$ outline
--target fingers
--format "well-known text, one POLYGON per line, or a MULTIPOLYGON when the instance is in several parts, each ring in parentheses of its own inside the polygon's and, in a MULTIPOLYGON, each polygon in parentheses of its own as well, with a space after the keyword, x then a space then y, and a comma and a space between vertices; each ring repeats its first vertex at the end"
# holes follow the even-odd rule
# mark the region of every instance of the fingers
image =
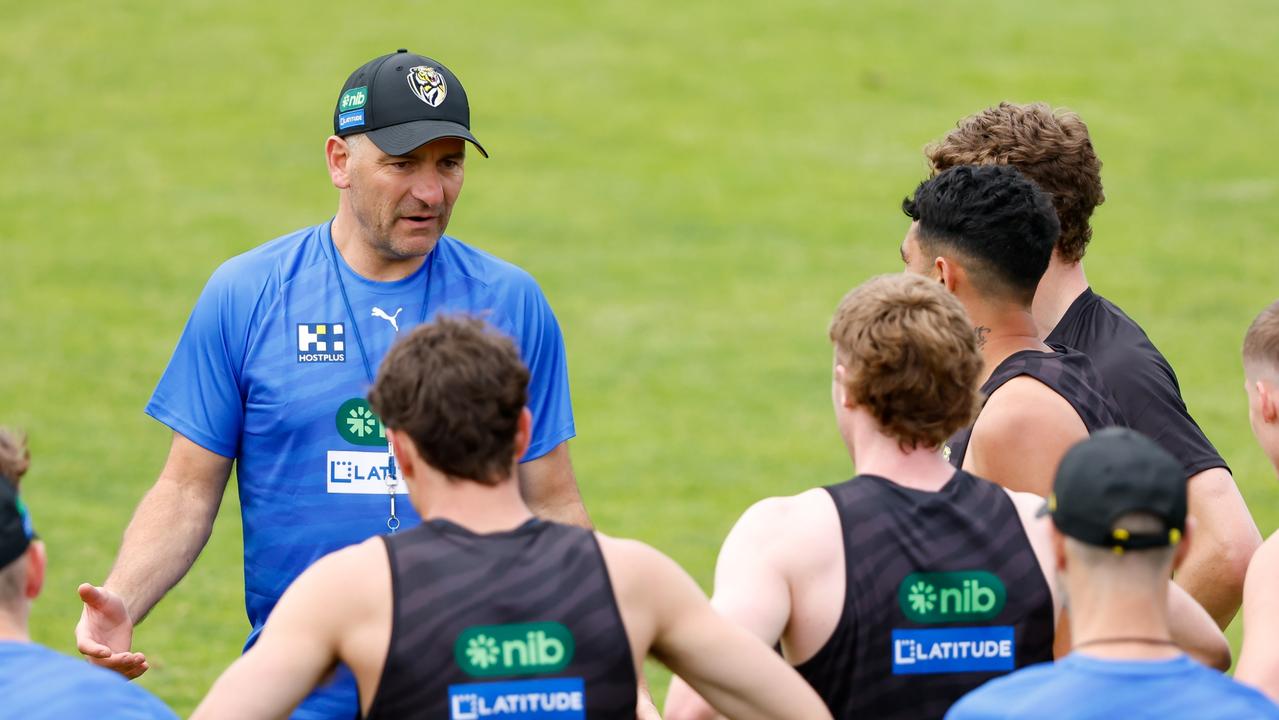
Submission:
POLYGON ((108 652, 107 657, 97 656, 90 656, 89 661, 96 665, 112 670, 130 679, 136 678, 146 672, 150 667, 143 653, 124 652, 112 654, 108 652))
POLYGON ((110 658, 113 653, 108 647, 87 637, 77 632, 77 648, 80 653, 90 658, 99 658, 103 659, 110 658))
POLYGON ((78 594, 84 603, 98 609, 105 603, 107 598, 105 592, 100 588, 88 583, 82 583, 78 588, 78 594))

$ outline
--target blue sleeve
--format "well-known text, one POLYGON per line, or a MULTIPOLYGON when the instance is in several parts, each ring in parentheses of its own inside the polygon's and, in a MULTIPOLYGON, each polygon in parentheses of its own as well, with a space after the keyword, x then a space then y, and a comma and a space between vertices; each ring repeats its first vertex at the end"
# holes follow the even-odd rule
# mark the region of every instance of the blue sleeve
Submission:
POLYGON ((521 462, 527 462, 545 455, 575 435, 575 426, 571 404, 566 354, 561 329, 545 296, 530 277, 531 289, 523 300, 521 326, 515 334, 520 345, 521 356, 531 373, 528 405, 533 417, 533 436, 529 447, 521 462))
POLYGON ((246 347, 246 337, 253 306, 264 288, 244 288, 244 278, 237 278, 233 261, 216 270, 198 299, 166 369, 145 409, 146 413, 207 450, 229 458, 237 457, 243 419, 243 405, 240 378, 246 347))

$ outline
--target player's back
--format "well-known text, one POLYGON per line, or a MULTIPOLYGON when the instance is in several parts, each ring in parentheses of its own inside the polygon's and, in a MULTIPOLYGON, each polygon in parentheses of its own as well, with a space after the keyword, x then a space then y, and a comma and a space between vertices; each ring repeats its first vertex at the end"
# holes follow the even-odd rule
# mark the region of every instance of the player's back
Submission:
POLYGON ((118 674, 63 655, 33 643, 4 641, 0 646, 0 718, 22 718, 26 720, 103 717, 124 720, 168 720, 177 716, 140 686, 130 683, 118 674))
MULTIPOLYGON (((1003 360, 995 369, 981 388, 982 396, 988 399, 1004 385, 1015 378, 1025 375, 1033 378, 1046 386, 1066 400, 1076 412, 1089 433, 1111 426, 1128 426, 1124 414, 1114 400, 1107 386, 1086 354, 1064 346, 1049 344, 1050 351, 1025 350, 1014 353, 1003 360)), ((948 460, 956 467, 962 467, 973 431, 971 426, 954 434, 946 444, 948 460)))
POLYGON ((1107 720, 1111 718, 1157 718, 1161 720, 1200 720, 1208 718, 1246 718, 1260 720, 1279 718, 1279 709, 1258 692, 1184 656, 1166 660, 1109 660, 1074 653, 1055 663, 1040 665, 991 682, 962 699, 947 716, 947 720, 999 720, 1032 717, 1048 720, 1107 720))
POLYGON ((1052 594, 1011 497, 1000 487, 960 470, 937 493, 906 488, 881 477, 864 475, 828 489, 840 516, 846 571, 844 606, 835 630, 824 647, 797 668, 838 718, 938 718, 961 696, 991 678, 1052 657, 1054 618, 1052 594))
POLYGON ((1127 425, 1152 438, 1181 461, 1189 476, 1213 467, 1225 467, 1224 461, 1190 415, 1181 396, 1178 380, 1172 367, 1140 326, 1118 307, 1089 288, 1076 298, 1046 339, 1048 343, 1074 348, 1088 356, 1124 414, 1127 425))
POLYGON ((501 717, 634 718, 636 695, 634 662, 598 542, 589 530, 534 519, 511 531, 480 535, 438 518, 406 532, 384 537, 391 569, 393 600, 392 641, 368 718, 428 717, 451 718, 501 717))

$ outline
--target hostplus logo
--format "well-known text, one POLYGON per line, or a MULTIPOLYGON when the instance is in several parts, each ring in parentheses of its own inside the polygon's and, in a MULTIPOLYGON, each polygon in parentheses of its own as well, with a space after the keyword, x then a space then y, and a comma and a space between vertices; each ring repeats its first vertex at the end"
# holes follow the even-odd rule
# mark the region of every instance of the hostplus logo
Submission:
POLYGON ((455 660, 460 668, 469 675, 482 677, 549 673, 558 672, 568 665, 573 656, 575 648, 573 636, 564 625, 554 622, 532 623, 469 627, 460 634, 455 643, 455 660))
POLYGON ((986 571, 961 571, 957 572, 913 573, 904 578, 899 587, 899 603, 905 616, 916 623, 925 624, 990 620, 999 615, 1006 603, 1006 588, 998 577, 986 571))
POLYGON ((302 363, 327 362, 345 362, 345 342, 344 327, 342 323, 301 323, 297 326, 297 362, 302 363))

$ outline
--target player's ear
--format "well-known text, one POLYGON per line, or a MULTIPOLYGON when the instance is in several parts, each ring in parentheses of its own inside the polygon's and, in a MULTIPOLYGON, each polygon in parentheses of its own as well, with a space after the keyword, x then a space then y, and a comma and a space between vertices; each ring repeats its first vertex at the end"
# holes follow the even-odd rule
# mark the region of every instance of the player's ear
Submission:
POLYGON ((388 442, 391 446, 394 454, 397 466, 406 481, 417 474, 419 458, 408 437, 399 431, 386 428, 385 430, 388 442))
POLYGON ((1275 423, 1279 418, 1279 398, 1276 397, 1275 389, 1263 380, 1258 380, 1256 383, 1256 388, 1259 405, 1260 417, 1267 423, 1275 423))
POLYGON ((959 279, 959 270, 958 266, 946 258, 939 256, 934 259, 934 268, 938 279, 948 292, 954 293, 959 279))
POLYGON ((838 406, 848 409, 852 409, 855 405, 847 390, 846 380, 847 374, 846 368, 841 364, 836 364, 834 372, 834 398, 838 406))
POLYGON ((30 600, 34 600, 40 593, 43 587, 47 563, 46 549, 43 542, 39 540, 33 540, 26 554, 28 564, 25 581, 24 596, 30 600))
POLYGON ((1051 545, 1054 555, 1054 566, 1058 573, 1067 570, 1067 565, 1065 549, 1065 536, 1050 522, 1050 527, 1051 545))
POLYGON ((1188 555, 1195 530, 1196 519, 1187 515, 1185 523, 1185 528, 1178 543, 1175 548, 1173 559, 1173 570, 1178 569, 1188 555))
POLYGON ((350 145, 346 139, 331 135, 327 140, 325 150, 328 169, 333 185, 339 189, 346 189, 350 187, 350 180, 348 172, 348 165, 351 155, 350 145))
POLYGON ((515 457, 516 461, 524 456, 531 442, 532 428, 532 418, 531 411, 526 407, 522 409, 517 425, 515 440, 515 457))

